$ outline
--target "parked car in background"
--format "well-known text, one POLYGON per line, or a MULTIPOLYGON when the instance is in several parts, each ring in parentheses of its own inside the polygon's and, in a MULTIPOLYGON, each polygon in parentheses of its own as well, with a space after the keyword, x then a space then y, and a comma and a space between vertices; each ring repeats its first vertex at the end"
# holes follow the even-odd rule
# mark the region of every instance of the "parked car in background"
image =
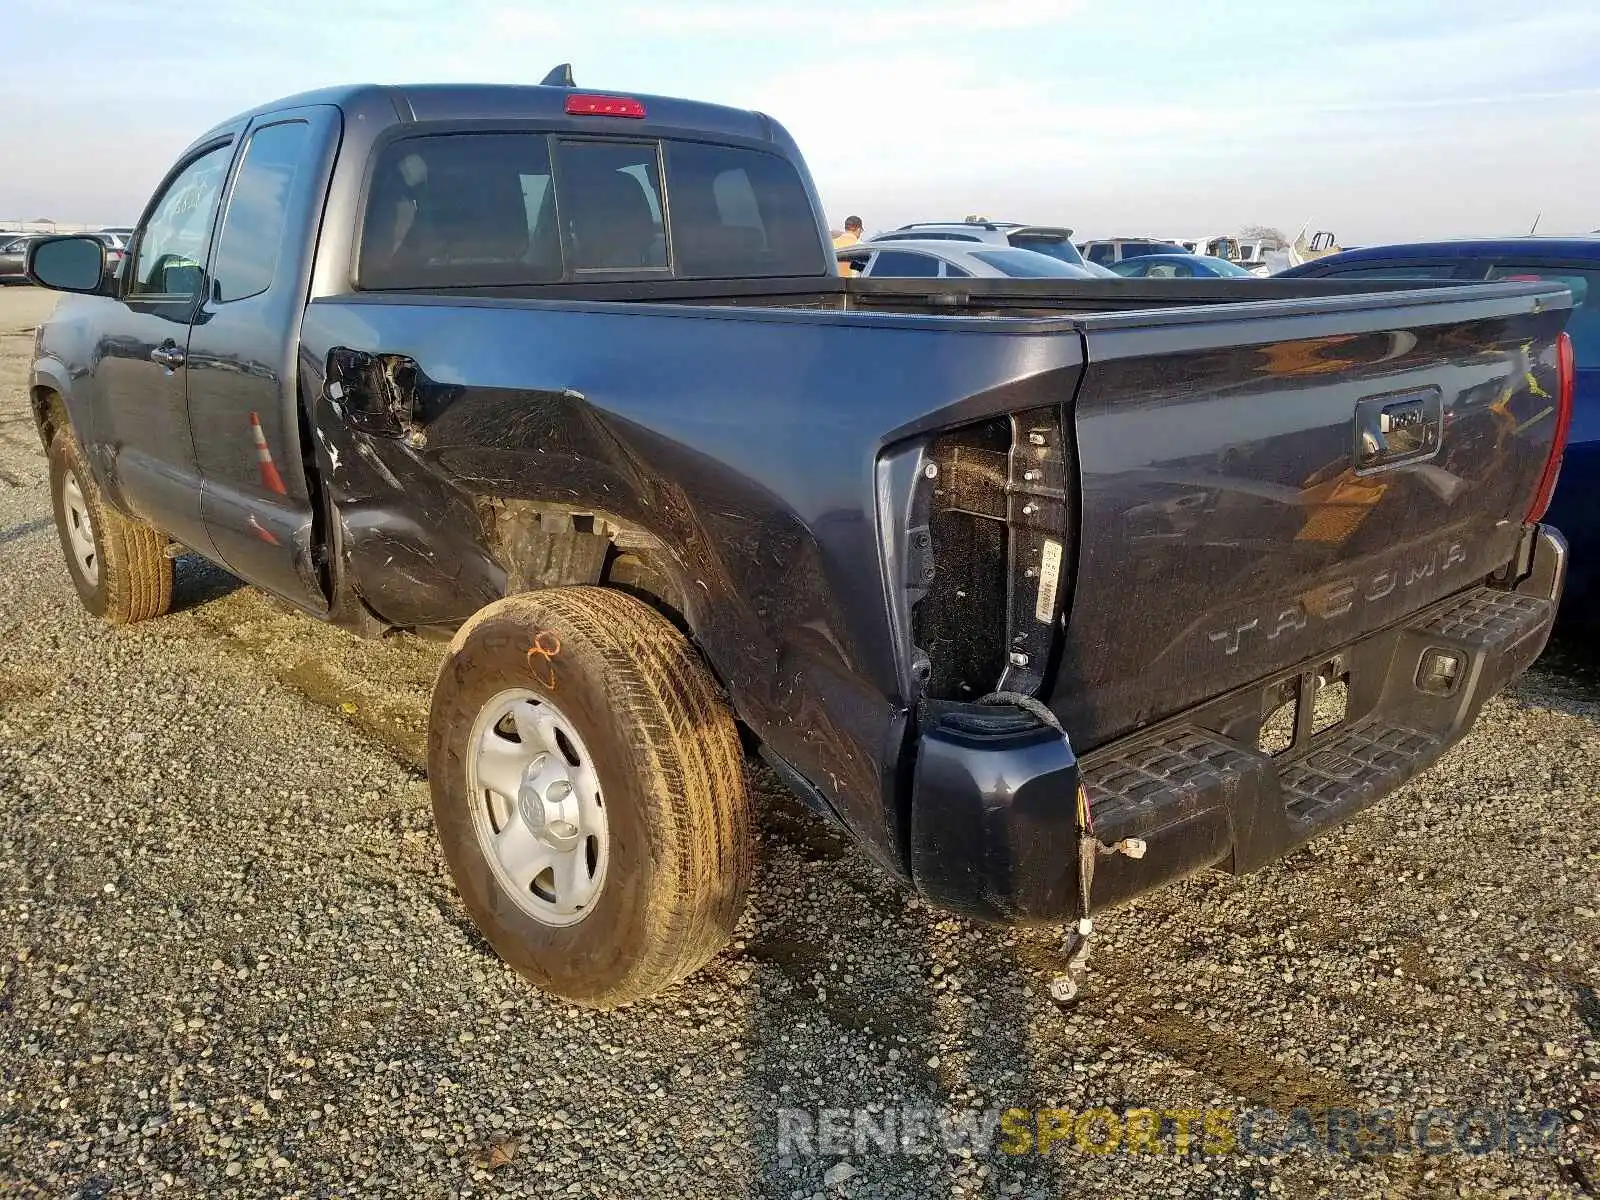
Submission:
POLYGON ((1561 618, 1563 630, 1600 634, 1600 237, 1578 238, 1517 237, 1365 247, 1324 257, 1281 272, 1276 278, 1352 278, 1480 281, 1491 280, 1537 280, 1563 283, 1572 290, 1573 311, 1567 328, 1576 360, 1575 392, 1565 457, 1548 520, 1567 536, 1573 552, 1561 618))
POLYGON ((26 283, 25 264, 26 249, 34 241, 46 235, 35 233, 0 233, 0 285, 26 283))
POLYGON ((1087 268, 1028 249, 1005 245, 933 240, 908 240, 885 243, 862 243, 837 251, 838 260, 851 274, 877 278, 1058 278, 1091 279, 1098 276, 1087 268))
POLYGON ((102 227, 99 232, 117 235, 125 245, 131 238, 134 232, 133 227, 102 227))
MULTIPOLYGON (((874 235, 866 241, 874 243, 897 241, 947 241, 1017 247, 1046 255, 1073 266, 1090 267, 1072 240, 1070 228, 970 219, 958 222, 935 222, 915 223, 874 235)), ((1090 275, 1103 274, 1091 267, 1090 275)))
POLYGON ((1119 276, 1126 278, 1163 278, 1167 279, 1208 278, 1250 278, 1252 273, 1240 266, 1218 257, 1194 254, 1154 254, 1125 259, 1108 268, 1119 276))
POLYGON ((101 241, 107 248, 105 254, 105 263, 108 273, 120 270, 127 246, 127 237, 111 230, 100 230, 92 232, 87 235, 101 241))
POLYGON ((1187 252, 1184 247, 1175 243, 1151 239, 1125 238, 1090 240, 1077 247, 1088 262, 1107 267, 1129 258, 1153 254, 1183 254, 1187 252))

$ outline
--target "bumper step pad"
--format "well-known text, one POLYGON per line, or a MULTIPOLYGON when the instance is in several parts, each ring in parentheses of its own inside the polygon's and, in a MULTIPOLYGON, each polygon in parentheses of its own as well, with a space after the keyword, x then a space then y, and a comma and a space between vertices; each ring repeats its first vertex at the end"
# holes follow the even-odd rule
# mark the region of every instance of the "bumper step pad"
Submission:
POLYGON ((1205 731, 1183 726, 1157 741, 1137 745, 1083 767, 1082 778, 1096 835, 1106 841, 1143 836, 1165 825, 1204 810, 1223 807, 1227 796, 1252 775, 1270 767, 1269 761, 1205 731))
MULTIPOLYGON (((1079 765, 1096 836, 1106 843, 1133 836, 1149 841, 1155 864, 1176 852, 1167 842, 1201 839, 1212 862, 1238 873, 1253 870, 1327 828, 1352 816, 1429 767, 1469 726, 1479 704, 1529 663, 1542 647, 1554 614, 1550 600, 1483 587, 1375 641, 1364 664, 1375 685, 1364 690, 1364 711, 1274 757, 1245 741, 1255 731, 1239 725, 1240 703, 1227 698, 1143 739, 1088 755, 1079 765), (1414 682, 1420 656, 1431 650, 1455 654, 1461 663, 1460 686, 1445 695, 1425 695, 1414 682)), ((1114 878, 1095 877, 1096 893, 1111 898, 1139 889, 1149 871, 1118 863, 1102 867, 1114 878)), ((1277 694, 1272 683, 1257 687, 1263 699, 1277 694)), ((1203 856, 1186 852, 1189 866, 1203 856)))
POLYGON ((1445 749, 1442 739, 1420 731, 1391 725, 1381 718, 1369 718, 1346 730, 1299 761, 1287 764, 1280 773, 1280 782, 1290 820, 1313 829, 1331 823, 1367 805, 1425 769, 1445 749))

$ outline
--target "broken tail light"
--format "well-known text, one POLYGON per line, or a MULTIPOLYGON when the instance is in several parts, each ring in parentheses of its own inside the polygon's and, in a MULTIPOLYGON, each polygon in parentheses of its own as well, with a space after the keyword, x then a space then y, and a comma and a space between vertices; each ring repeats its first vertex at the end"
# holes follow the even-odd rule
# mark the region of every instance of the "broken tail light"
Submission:
POLYGON ((1557 385, 1554 436, 1547 461, 1525 519, 1525 523, 1534 524, 1541 520, 1548 510, 1559 475, 1571 421, 1575 386, 1576 365, 1573 346, 1569 333, 1562 332, 1557 340, 1557 385))
POLYGON ((927 699, 972 702, 998 691, 1039 694, 1052 653, 1071 573, 1069 469, 1059 408, 1049 406, 1001 416, 938 434, 917 449, 903 469, 911 495, 895 504, 904 514, 885 514, 898 525, 888 543, 899 562, 890 565, 904 590, 906 642, 912 660, 912 692, 927 699))

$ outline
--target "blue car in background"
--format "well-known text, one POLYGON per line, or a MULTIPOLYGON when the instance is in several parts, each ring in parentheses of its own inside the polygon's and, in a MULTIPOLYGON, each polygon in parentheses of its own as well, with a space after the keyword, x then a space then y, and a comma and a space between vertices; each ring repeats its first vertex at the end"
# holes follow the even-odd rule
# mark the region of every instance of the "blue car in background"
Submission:
POLYGON ((1224 259, 1203 255, 1162 253, 1124 259, 1111 265, 1110 270, 1125 278, 1253 278, 1248 270, 1224 259))
POLYGON ((1278 277, 1371 278, 1474 281, 1522 279, 1561 281, 1573 291, 1573 309, 1568 326, 1577 367, 1572 417, 1563 465, 1547 520, 1565 534, 1571 547, 1569 574, 1561 614, 1563 629, 1600 634, 1600 237, 1576 238, 1518 237, 1365 247, 1321 258, 1280 273, 1278 277))

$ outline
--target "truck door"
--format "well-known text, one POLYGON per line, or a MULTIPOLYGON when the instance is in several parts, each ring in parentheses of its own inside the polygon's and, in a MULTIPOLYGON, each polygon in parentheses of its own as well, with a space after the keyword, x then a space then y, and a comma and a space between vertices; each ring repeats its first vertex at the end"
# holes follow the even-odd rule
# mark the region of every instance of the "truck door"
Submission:
POLYGON ((208 247, 222 189, 235 148, 230 137, 180 163, 156 197, 136 234, 113 310, 106 316, 91 367, 102 405, 90 425, 90 453, 130 509, 186 545, 207 554, 213 553, 201 516, 201 489, 185 398, 188 347, 201 296, 208 247))
POLYGON ((311 106, 255 118, 249 127, 222 206, 205 297, 189 345, 188 409, 203 486, 203 518, 210 539, 225 564, 241 577, 317 614, 326 613, 327 601, 321 575, 323 542, 319 506, 305 467, 310 454, 298 393, 297 347, 323 201, 341 126, 336 108, 311 106))

